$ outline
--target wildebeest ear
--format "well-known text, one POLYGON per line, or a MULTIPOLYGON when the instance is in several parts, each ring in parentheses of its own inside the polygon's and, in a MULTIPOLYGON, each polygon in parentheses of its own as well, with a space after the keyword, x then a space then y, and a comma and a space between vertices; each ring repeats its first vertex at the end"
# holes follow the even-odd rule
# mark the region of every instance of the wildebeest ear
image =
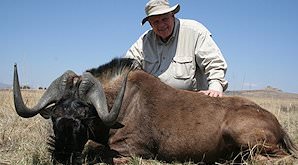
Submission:
POLYGON ((118 122, 117 122, 110 127, 110 128, 115 129, 119 129, 124 127, 124 125, 118 122))
POLYGON ((52 109, 50 107, 48 108, 46 108, 40 111, 40 113, 39 113, 43 118, 48 119, 50 118, 52 114, 51 115, 52 109))

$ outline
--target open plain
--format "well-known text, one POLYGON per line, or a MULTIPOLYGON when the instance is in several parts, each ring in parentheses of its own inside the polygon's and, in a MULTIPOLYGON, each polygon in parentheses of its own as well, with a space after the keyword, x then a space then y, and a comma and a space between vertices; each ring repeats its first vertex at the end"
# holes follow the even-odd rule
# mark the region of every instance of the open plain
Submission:
MULTIPOLYGON (((52 134, 51 129, 51 124, 50 120, 45 120, 39 115, 29 119, 22 118, 17 115, 14 109, 12 90, 6 89, 8 90, 0 90, 0 165, 25 164, 51 164, 51 157, 48 151, 47 141, 48 137, 52 134)), ((283 127, 289 134, 295 143, 298 144, 298 94, 285 93, 279 90, 272 88, 267 88, 263 90, 226 92, 226 96, 238 96, 245 97, 255 102, 275 115, 283 127)), ((25 104, 31 107, 36 104, 36 103, 45 90, 22 90, 22 94, 24 99, 25 104)), ((161 164, 163 163, 152 160, 147 161, 140 158, 133 158, 129 164, 161 164)), ((278 160, 275 164, 295 164, 297 161, 278 160)), ((252 160, 249 162, 245 162, 245 164, 261 164, 252 160)), ((187 162, 187 164, 191 164, 191 162, 187 162)))

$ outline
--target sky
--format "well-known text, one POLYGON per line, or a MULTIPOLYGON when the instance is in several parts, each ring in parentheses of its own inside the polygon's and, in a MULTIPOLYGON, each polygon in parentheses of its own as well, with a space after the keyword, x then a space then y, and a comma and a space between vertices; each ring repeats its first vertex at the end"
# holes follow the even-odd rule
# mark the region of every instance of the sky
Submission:
MULTIPOLYGON (((34 88, 41 87, 46 87, 55 79, 67 70, 72 70, 81 75, 85 70, 107 63, 113 58, 123 56, 129 48, 146 30, 150 29, 150 25, 141 26, 141 21, 145 15, 144 7, 148 0, 41 0, 0 0, 0 83, 12 84, 13 74, 13 64, 18 64, 20 83, 34 88)), ((176 14, 176 18, 193 19, 200 22, 208 28, 218 46, 221 50, 228 64, 228 69, 226 78, 229 82, 228 90, 245 90, 262 89, 270 86, 292 93, 298 93, 298 77, 296 72, 298 63, 298 0, 185 0, 181 1, 175 0, 170 0, 171 7, 179 2, 181 7, 180 12, 176 14)))

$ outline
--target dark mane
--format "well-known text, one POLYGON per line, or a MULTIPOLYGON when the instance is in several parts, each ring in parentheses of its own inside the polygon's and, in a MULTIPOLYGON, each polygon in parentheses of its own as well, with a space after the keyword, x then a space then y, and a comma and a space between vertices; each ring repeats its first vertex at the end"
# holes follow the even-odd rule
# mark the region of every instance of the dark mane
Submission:
POLYGON ((127 73, 127 71, 138 69, 140 69, 141 68, 139 64, 136 60, 127 58, 114 58, 114 59, 107 63, 96 68, 93 68, 86 71, 89 72, 94 76, 99 79, 104 80, 108 80, 121 75, 125 73, 127 73))

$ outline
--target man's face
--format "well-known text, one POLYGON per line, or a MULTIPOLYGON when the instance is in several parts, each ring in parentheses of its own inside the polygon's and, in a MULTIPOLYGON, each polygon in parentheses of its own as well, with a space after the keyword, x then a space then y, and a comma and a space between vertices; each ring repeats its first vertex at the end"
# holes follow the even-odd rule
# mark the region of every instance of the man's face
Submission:
POLYGON ((170 37, 173 31, 174 27, 174 16, 171 12, 162 15, 152 16, 148 18, 148 20, 153 30, 156 34, 162 38, 162 40, 167 41, 170 37))

